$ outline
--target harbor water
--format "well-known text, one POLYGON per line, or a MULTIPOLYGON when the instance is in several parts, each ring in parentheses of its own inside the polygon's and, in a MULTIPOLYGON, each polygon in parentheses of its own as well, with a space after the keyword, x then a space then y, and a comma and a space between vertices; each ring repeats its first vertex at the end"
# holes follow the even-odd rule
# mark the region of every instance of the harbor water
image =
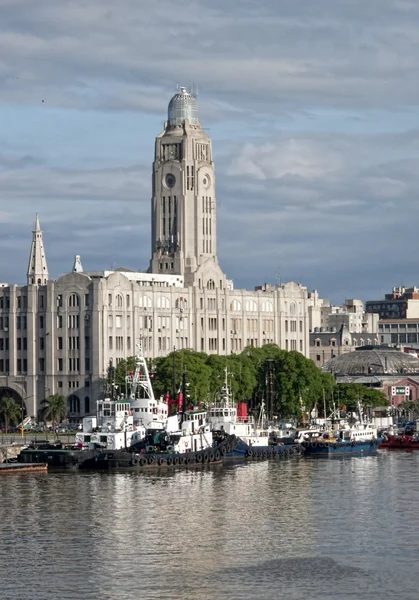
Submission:
POLYGON ((141 599, 178 600, 273 600, 278 598, 319 600, 330 594, 341 600, 374 600, 378 598, 413 600, 418 599, 419 513, 416 504, 419 493, 419 453, 380 452, 378 456, 323 460, 301 458, 162 474, 120 473, 112 474, 84 473, 17 474, 0 478, 0 599, 5 600, 137 600, 141 599))

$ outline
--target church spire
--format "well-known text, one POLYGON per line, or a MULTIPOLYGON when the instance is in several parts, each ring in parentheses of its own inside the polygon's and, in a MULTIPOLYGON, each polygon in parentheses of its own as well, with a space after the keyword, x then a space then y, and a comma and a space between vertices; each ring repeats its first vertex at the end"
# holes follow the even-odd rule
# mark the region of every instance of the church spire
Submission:
POLYGON ((40 226, 38 214, 36 214, 35 227, 33 231, 33 236, 29 261, 27 275, 27 284, 45 285, 48 280, 48 271, 43 244, 42 232, 40 226))

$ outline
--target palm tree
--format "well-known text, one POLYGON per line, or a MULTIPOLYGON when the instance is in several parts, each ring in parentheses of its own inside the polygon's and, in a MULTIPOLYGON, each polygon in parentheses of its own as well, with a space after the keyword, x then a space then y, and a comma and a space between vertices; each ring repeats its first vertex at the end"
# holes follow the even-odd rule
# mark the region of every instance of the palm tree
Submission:
POLYGON ((68 409, 67 405, 67 401, 65 397, 58 394, 53 394, 43 401, 42 413, 45 420, 52 420, 54 425, 58 422, 59 424, 66 417, 68 409))
POLYGON ((21 417, 21 407, 17 404, 13 398, 9 397, 2 397, 0 401, 0 414, 3 418, 5 423, 6 429, 6 434, 8 431, 10 421, 16 425, 19 421, 21 417))

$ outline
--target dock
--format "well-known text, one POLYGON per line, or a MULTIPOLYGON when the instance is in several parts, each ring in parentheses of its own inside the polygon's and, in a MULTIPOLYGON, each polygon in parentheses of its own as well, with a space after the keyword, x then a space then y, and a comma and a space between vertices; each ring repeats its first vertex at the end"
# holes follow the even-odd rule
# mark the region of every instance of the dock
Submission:
POLYGON ((33 463, 0 463, 0 476, 4 474, 16 473, 37 472, 47 472, 48 468, 47 464, 33 463))

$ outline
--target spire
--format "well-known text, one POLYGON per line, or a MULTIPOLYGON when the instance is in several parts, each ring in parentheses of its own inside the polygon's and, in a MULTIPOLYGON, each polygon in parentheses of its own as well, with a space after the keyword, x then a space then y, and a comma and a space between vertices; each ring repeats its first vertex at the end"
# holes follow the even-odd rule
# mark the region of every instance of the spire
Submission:
POLYGON ((82 273, 83 271, 83 267, 81 262, 80 255, 76 255, 75 258, 72 271, 82 273))
POLYGON ((44 285, 48 282, 48 271, 43 244, 42 232, 40 226, 38 214, 36 214, 35 227, 33 231, 33 236, 29 261, 27 275, 27 284, 44 285))

